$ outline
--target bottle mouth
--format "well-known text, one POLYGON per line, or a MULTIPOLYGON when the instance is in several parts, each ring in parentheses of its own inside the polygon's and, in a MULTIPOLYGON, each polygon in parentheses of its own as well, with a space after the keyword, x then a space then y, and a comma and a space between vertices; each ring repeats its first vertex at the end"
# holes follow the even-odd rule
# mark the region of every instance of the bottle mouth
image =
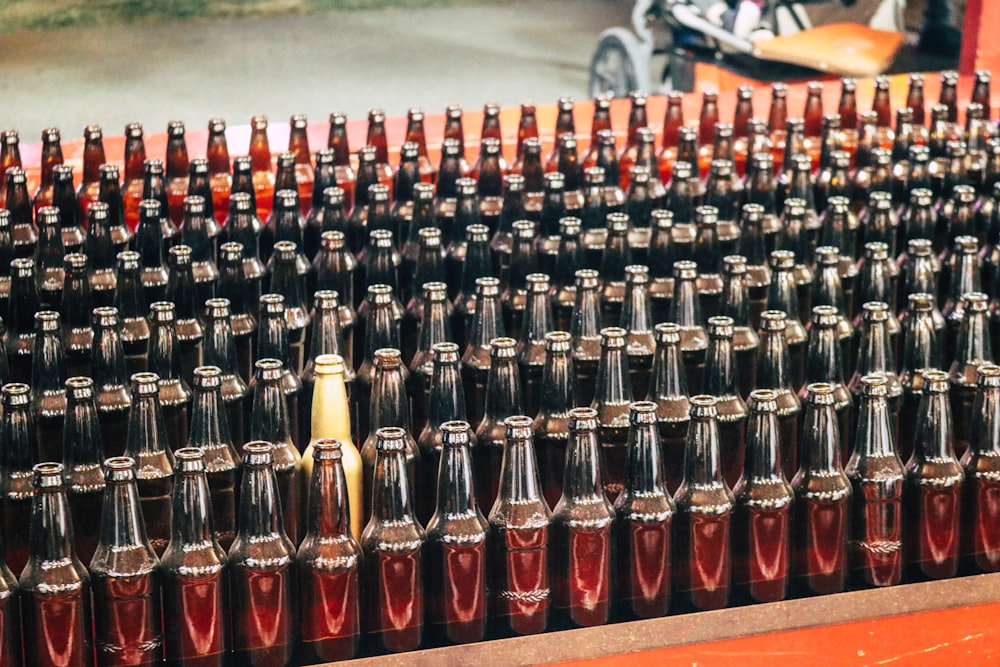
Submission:
POLYGON ((51 488, 62 487, 63 483, 63 464, 55 462, 45 462, 34 465, 32 469, 34 474, 34 486, 37 488, 51 488))
POLYGON ((329 438, 321 438, 316 440, 312 443, 313 449, 313 458, 316 460, 337 460, 342 458, 342 444, 340 440, 329 438))
POLYGON ((465 446, 469 444, 471 427, 468 422, 460 420, 451 420, 441 424, 440 428, 443 434, 443 445, 455 447, 465 446))
POLYGON ((334 354, 320 354, 315 359, 315 373, 318 375, 326 375, 343 374, 345 369, 344 359, 340 355, 334 354))
POLYGON ((264 441, 251 441, 243 445, 244 459, 244 465, 260 467, 273 464, 273 446, 270 442, 264 441))
POLYGON ((174 452, 175 464, 175 470, 181 473, 197 473, 204 472, 204 454, 200 448, 194 447, 186 447, 178 449, 174 452))
POLYGON ((385 427, 377 429, 376 434, 376 451, 401 451, 405 450, 405 439, 406 433, 402 428, 396 427, 385 427))

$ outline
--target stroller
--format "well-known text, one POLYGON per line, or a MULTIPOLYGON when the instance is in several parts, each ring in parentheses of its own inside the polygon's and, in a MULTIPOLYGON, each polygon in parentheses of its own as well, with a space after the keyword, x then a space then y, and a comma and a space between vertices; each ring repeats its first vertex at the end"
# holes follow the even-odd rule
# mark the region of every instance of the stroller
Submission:
MULTIPOLYGON (((906 0, 882 0, 869 25, 838 23, 813 27, 803 5, 824 3, 828 0, 636 0, 631 16, 632 30, 622 27, 609 28, 600 35, 590 66, 589 92, 592 97, 602 93, 622 97, 637 89, 665 92, 669 90, 692 91, 694 86, 694 67, 696 62, 715 63, 752 77, 789 79, 814 76, 817 71, 850 76, 873 76, 887 68, 903 39, 903 12, 906 0), (666 55, 666 63, 657 80, 652 79, 653 57, 666 55)), ((843 0, 844 4, 853 4, 854 0, 843 0)))

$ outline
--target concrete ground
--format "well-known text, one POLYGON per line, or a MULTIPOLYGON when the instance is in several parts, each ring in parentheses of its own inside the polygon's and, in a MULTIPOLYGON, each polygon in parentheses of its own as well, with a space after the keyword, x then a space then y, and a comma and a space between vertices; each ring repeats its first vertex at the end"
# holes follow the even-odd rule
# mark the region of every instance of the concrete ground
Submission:
MULTIPOLYGON (((99 122, 108 134, 121 134, 125 123, 140 120, 148 132, 164 132, 168 120, 182 119, 191 127, 203 127, 210 117, 221 116, 232 125, 247 123, 251 115, 261 113, 281 122, 294 113, 306 113, 312 121, 324 119, 331 110, 345 110, 351 118, 363 117, 371 106, 381 106, 390 115, 402 115, 409 106, 422 106, 430 112, 441 112, 449 102, 476 109, 490 99, 509 107, 528 99, 541 103, 553 102, 562 94, 585 98, 590 55, 600 32, 608 26, 628 24, 629 0, 537 0, 505 2, 496 5, 414 10, 372 10, 229 20, 185 20, 0 34, 0 128, 18 128, 24 141, 38 141, 42 127, 60 126, 66 139, 79 137, 85 124, 99 122)), ((811 8, 818 20, 867 19, 878 0, 861 0, 849 11, 836 2, 811 8)))

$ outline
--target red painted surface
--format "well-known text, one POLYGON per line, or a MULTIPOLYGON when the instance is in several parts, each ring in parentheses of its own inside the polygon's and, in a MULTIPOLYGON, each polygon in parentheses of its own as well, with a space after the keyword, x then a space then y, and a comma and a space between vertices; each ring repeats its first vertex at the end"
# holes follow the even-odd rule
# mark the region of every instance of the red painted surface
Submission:
POLYGON ((621 655, 574 662, 561 663, 561 667, 651 667, 665 665, 696 665, 700 667, 765 664, 769 667, 800 667, 804 665, 835 665, 842 667, 869 665, 911 665, 952 667, 984 664, 1000 659, 1000 604, 991 604, 807 629, 621 655))
POLYGON ((989 38, 990 30, 1000 22, 1000 4, 993 0, 967 0, 963 28, 963 40, 960 61, 960 70, 962 74, 971 75, 975 69, 985 69, 996 70, 1000 69, 1000 41, 989 38))

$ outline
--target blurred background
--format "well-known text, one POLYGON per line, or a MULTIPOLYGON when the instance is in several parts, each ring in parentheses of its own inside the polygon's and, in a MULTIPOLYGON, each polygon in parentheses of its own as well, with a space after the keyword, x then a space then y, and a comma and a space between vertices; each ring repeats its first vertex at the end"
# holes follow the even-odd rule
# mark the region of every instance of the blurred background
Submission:
MULTIPOLYGON (((101 123, 107 135, 121 134, 125 122, 141 121, 149 132, 163 132, 169 119, 185 120, 190 127, 203 127, 210 117, 221 116, 232 125, 246 124, 258 112, 280 122, 294 113, 305 113, 312 121, 324 120, 331 110, 343 110, 352 118, 362 118, 370 107, 381 106, 389 116, 401 115, 412 105, 439 114, 449 102, 476 109, 489 99, 510 107, 526 100, 549 104, 562 95, 586 99, 589 63, 600 32, 613 25, 628 25, 632 3, 625 0, 467 0, 456 2, 437 0, 5 0, 0 5, 0 55, 2 61, 0 126, 19 129, 23 141, 36 142, 43 127, 60 126, 65 138, 77 137, 86 123, 101 123)), ((838 1, 806 6, 815 24, 845 19, 865 23, 875 10, 877 0, 860 0, 848 9, 838 1)), ((921 22, 922 0, 910 0, 905 17, 907 29, 918 30, 921 22)))

